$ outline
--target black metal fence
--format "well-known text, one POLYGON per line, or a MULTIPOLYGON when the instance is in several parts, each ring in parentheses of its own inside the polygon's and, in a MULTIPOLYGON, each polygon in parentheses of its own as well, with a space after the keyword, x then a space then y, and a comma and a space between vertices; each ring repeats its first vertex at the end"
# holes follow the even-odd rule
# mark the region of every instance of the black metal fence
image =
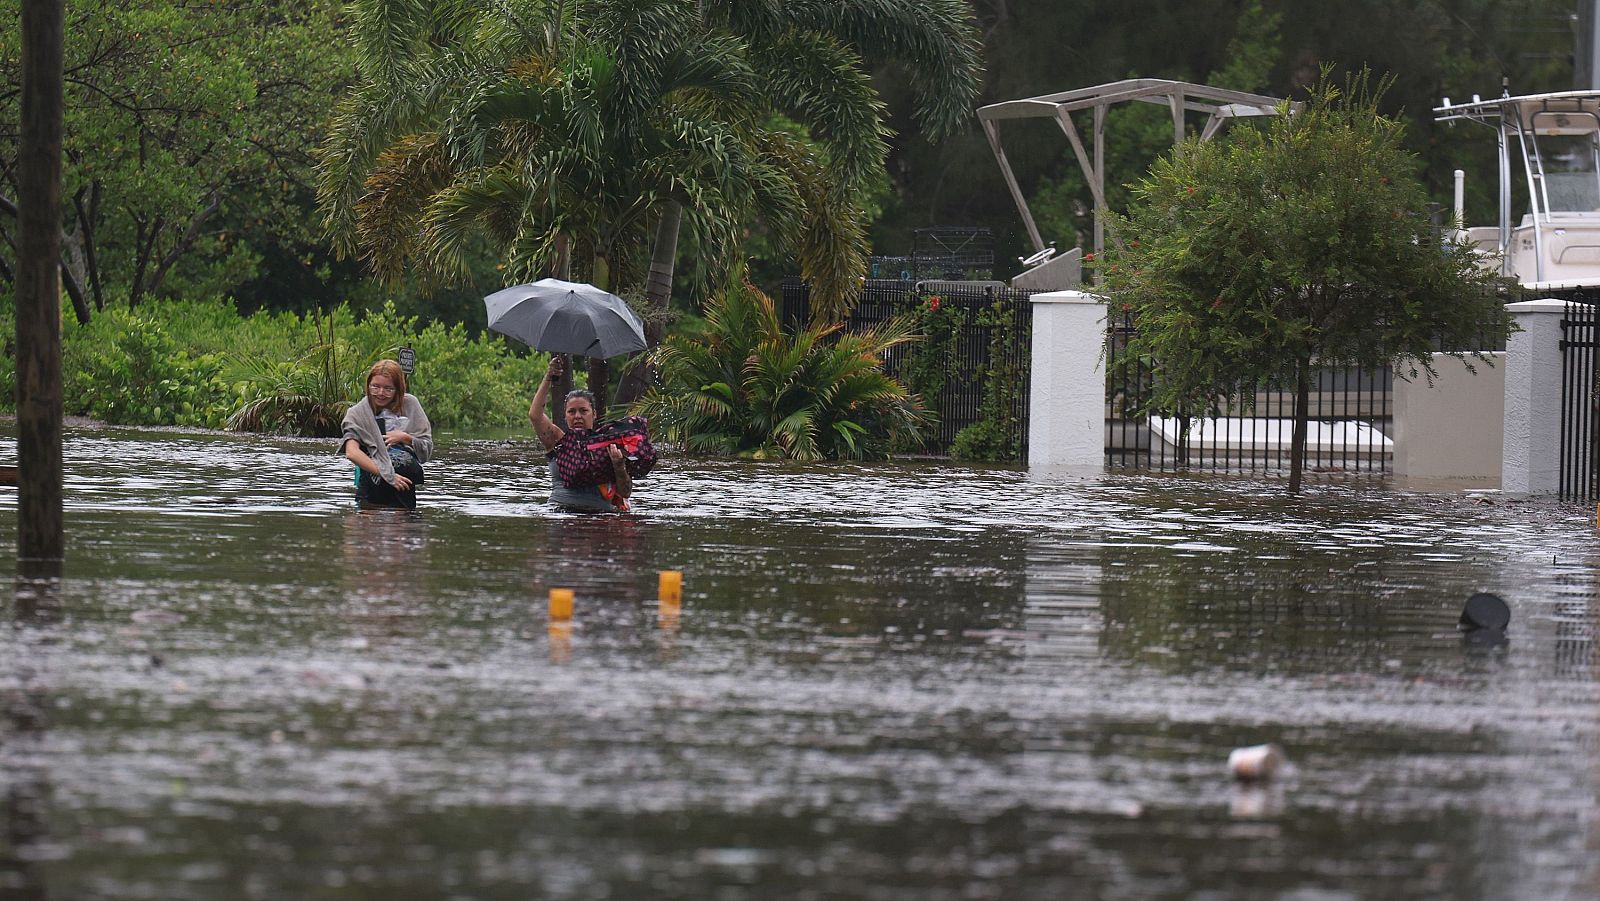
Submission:
POLYGON ((1600 328, 1600 288, 1568 293, 1565 313, 1561 321, 1562 383, 1560 405, 1560 493, 1564 498, 1594 501, 1600 493, 1600 417, 1596 410, 1597 399, 1595 358, 1600 328))
MULTIPOLYGON (((937 417, 937 425, 923 451, 934 455, 949 455, 961 431, 986 419, 996 431, 994 444, 1009 449, 1004 456, 1017 462, 1026 459, 1029 349, 1032 318, 1030 292, 1016 291, 1002 285, 927 283, 903 279, 868 279, 859 302, 845 323, 847 331, 869 328, 901 315, 926 315, 933 296, 953 328, 938 348, 926 343, 896 347, 888 353, 884 368, 914 391, 922 390, 909 376, 908 364, 914 354, 936 352, 944 357, 938 364, 940 386, 935 396, 923 396, 925 407, 937 417)), ((787 327, 796 329, 809 321, 809 288, 795 278, 783 283, 779 314, 787 327)))
MULTIPOLYGON (((1107 465, 1114 467, 1161 470, 1268 471, 1289 469, 1295 401, 1294 385, 1250 384, 1241 386, 1214 409, 1173 411, 1148 416, 1139 414, 1148 400, 1155 373, 1140 361, 1127 359, 1125 349, 1135 330, 1130 314, 1114 313, 1109 317, 1107 340, 1107 465)), ((1393 456, 1390 437, 1392 372, 1350 368, 1323 368, 1316 370, 1310 390, 1305 466, 1308 472, 1385 472, 1393 456)))
MULTIPOLYGON (((962 430, 985 421, 1000 432, 1006 460, 1026 460, 1032 315, 1031 293, 995 284, 970 284, 902 279, 869 279, 845 326, 853 330, 874 326, 899 315, 917 315, 936 294, 943 309, 958 311, 957 322, 945 352, 942 387, 936 394, 924 392, 924 403, 939 419, 925 450, 930 454, 950 455, 962 430)), ((1243 385, 1214 409, 1142 415, 1155 375, 1147 366, 1123 359, 1134 328, 1130 315, 1112 313, 1106 335, 1106 458, 1108 466, 1166 471, 1275 471, 1289 469, 1294 411, 1294 386, 1267 384, 1243 385)), ((1317 370, 1310 390, 1306 466, 1308 472, 1384 473, 1392 461, 1392 372, 1330 367, 1317 370)), ((783 285, 779 314, 788 327, 799 327, 809 319, 809 294, 803 283, 792 278, 783 285)), ((926 351, 926 344, 895 348, 885 361, 886 370, 909 384, 907 364, 913 354, 926 351)), ((1592 438, 1587 463, 1592 471, 1596 456, 1592 438)))

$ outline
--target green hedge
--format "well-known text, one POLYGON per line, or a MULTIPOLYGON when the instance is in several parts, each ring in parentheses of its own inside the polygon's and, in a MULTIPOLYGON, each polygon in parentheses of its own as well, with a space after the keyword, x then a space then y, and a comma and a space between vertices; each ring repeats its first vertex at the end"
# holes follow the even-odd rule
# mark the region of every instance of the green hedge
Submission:
MULTIPOLYGON (((80 326, 69 314, 63 324, 64 413, 128 425, 172 425, 222 428, 234 411, 289 386, 314 386, 317 402, 346 405, 361 396, 364 373, 377 359, 394 357, 399 346, 410 345, 416 352, 416 370, 409 383, 438 429, 463 432, 500 430, 525 423, 528 401, 547 364, 546 354, 528 353, 497 335, 470 336, 464 327, 434 323, 420 328, 416 318, 398 315, 392 306, 359 317, 345 306, 317 315, 260 312, 241 317, 228 301, 148 301, 132 311, 121 306, 97 313, 89 324, 80 326)), ((0 358, 0 410, 15 411, 14 302, 0 296, 0 325, 8 352, 0 358)))

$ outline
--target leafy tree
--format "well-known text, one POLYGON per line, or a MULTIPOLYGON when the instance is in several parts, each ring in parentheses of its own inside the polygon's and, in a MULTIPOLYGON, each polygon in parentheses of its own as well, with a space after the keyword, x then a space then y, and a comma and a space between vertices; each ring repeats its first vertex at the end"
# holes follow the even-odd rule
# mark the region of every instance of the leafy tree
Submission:
MULTIPOLYGON (((131 304, 170 285, 194 293, 222 293, 253 275, 261 252, 238 236, 248 226, 259 243, 307 243, 312 234, 300 209, 300 195, 328 94, 346 71, 340 44, 333 39, 336 5, 329 0, 295 4, 278 0, 222 0, 201 4, 167 0, 134 0, 110 4, 74 1, 68 4, 63 247, 63 280, 80 323, 113 298, 125 296, 131 304)), ((0 276, 11 277, 19 56, 16 4, 9 4, 0 23, 0 161, 5 173, 0 199, 6 243, 0 250, 0 276)))
POLYGON ((913 322, 905 317, 863 332, 843 333, 839 326, 811 325, 790 336, 782 328, 772 300, 747 282, 725 289, 707 309, 705 333, 698 337, 670 335, 654 354, 663 381, 634 408, 648 417, 663 435, 693 453, 732 454, 757 458, 806 460, 885 457, 892 445, 912 445, 927 419, 917 400, 881 368, 884 351, 913 339, 913 322))
MULTIPOLYGON (((964 0, 806 0, 771 4, 724 0, 697 2, 705 27, 742 44, 764 106, 754 115, 794 123, 825 148, 830 191, 858 206, 865 202, 875 206, 883 194, 886 108, 868 79, 868 65, 898 64, 907 74, 914 99, 914 117, 931 141, 953 132, 968 119, 980 84, 979 43, 970 11, 964 0)), ((824 269, 802 256, 802 275, 813 281, 814 314, 823 322, 846 315, 865 270, 864 234, 853 247, 828 256, 824 269)), ((647 303, 656 311, 665 311, 678 249, 677 222, 681 207, 674 203, 665 207, 654 243, 647 303)))
POLYGON ((1159 161, 1135 188, 1131 212, 1112 221, 1123 246, 1099 262, 1108 298, 1132 311, 1138 330, 1126 358, 1152 362, 1158 369, 1149 409, 1210 409, 1241 384, 1256 382, 1293 387, 1296 395, 1289 490, 1298 492, 1304 465, 1310 380, 1317 365, 1422 368, 1431 378, 1430 353, 1506 334, 1510 322, 1496 291, 1502 280, 1462 246, 1442 242, 1429 220, 1426 195, 1415 175, 1416 157, 1402 147, 1404 125, 1377 112, 1386 81, 1372 89, 1365 74, 1348 79, 1341 91, 1326 72, 1300 113, 1277 116, 1261 128, 1240 128, 1206 145, 1187 141, 1180 152, 1159 161))
MULTIPOLYGON (((335 238, 346 251, 362 253, 379 275, 392 280, 412 265, 444 282, 464 275, 468 251, 485 242, 500 255, 506 279, 525 280, 566 269, 560 260, 571 259, 577 276, 621 294, 639 283, 653 226, 666 202, 684 203, 691 231, 714 259, 730 259, 742 226, 757 209, 769 213, 783 239, 836 295, 847 289, 838 257, 864 254, 861 218, 850 197, 829 189, 829 160, 816 148, 755 118, 762 101, 741 43, 705 31, 692 4, 667 0, 582 3, 552 11, 539 2, 481 8, 453 0, 408 5, 395 0, 368 0, 358 5, 359 48, 364 78, 341 107, 323 158, 321 194, 335 238)), ((591 363, 591 389, 604 393, 605 370, 591 363)))

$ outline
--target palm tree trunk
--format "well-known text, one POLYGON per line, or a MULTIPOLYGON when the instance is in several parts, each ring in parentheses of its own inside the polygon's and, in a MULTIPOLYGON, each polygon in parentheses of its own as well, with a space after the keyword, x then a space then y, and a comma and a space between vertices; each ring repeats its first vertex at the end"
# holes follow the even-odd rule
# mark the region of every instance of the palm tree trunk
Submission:
POLYGON ((1297 367, 1297 383, 1291 449, 1289 493, 1298 494, 1302 483, 1305 459, 1309 409, 1309 392, 1310 358, 1303 358, 1297 367))
MULTIPOLYGON (((663 211, 654 240, 652 260, 647 277, 645 334, 647 351, 659 345, 664 336, 665 320, 669 308, 678 245, 682 211, 681 206, 675 202, 669 202, 663 211)), ((653 373, 648 363, 641 360, 627 370, 619 386, 617 402, 623 405, 632 404, 642 396, 653 378, 653 373)))
MULTIPOLYGON (((555 382, 550 403, 554 409, 553 422, 564 423, 564 405, 566 396, 573 388, 573 375, 570 357, 564 355, 562 375, 555 382)), ((552 268, 552 276, 568 282, 571 277, 571 236, 564 233, 555 238, 556 256, 552 268)))
MULTIPOLYGON (((606 359, 598 357, 590 357, 588 369, 588 390, 593 393, 597 420, 602 417, 608 406, 609 382, 609 365, 606 359)), ((592 275, 594 285, 602 290, 609 290, 609 259, 602 254, 595 254, 592 275)))

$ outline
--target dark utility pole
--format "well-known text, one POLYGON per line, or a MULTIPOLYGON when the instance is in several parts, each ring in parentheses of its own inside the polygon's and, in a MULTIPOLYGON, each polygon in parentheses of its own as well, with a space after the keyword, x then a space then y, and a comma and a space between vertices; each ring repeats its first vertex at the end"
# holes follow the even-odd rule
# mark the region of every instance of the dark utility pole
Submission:
POLYGON ((61 189, 63 113, 64 0, 23 0, 21 9, 22 51, 21 142, 16 172, 19 213, 16 278, 16 379, 18 422, 18 566, 26 572, 59 567, 64 556, 60 279, 61 189))
POLYGON ((1573 65, 1574 75, 1574 90, 1591 90, 1600 89, 1600 66, 1595 58, 1600 51, 1600 13, 1600 0, 1578 0, 1576 14, 1574 18, 1576 29, 1573 65))

